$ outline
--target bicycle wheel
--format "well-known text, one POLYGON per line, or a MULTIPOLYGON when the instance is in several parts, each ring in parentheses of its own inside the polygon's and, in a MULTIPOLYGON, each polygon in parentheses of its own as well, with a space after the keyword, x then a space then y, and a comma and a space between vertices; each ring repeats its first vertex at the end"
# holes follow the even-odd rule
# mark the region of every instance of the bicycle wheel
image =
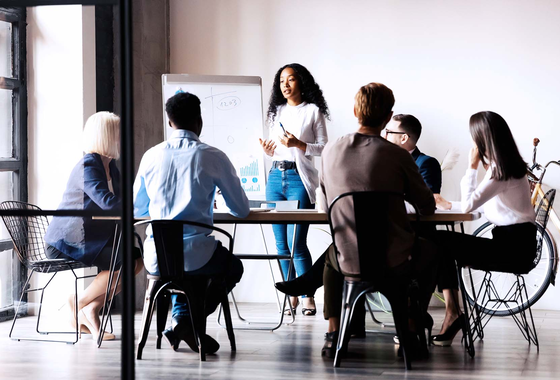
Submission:
MULTIPOLYGON (((537 232, 542 238, 542 249, 540 255, 537 259, 537 265, 530 273, 523 275, 526 283, 528 297, 528 301, 511 309, 512 313, 517 313, 528 308, 540 299, 547 289, 550 283, 554 268, 554 262, 556 254, 553 242, 548 231, 543 229, 540 225, 537 225, 537 232)), ((462 268, 461 273, 461 280, 465 286, 467 300, 472 306, 475 298, 473 291, 478 295, 486 271, 471 269, 472 277, 472 288, 471 285, 471 276, 469 276, 469 268, 462 268)), ((505 296, 515 281, 515 275, 507 273, 495 272, 491 272, 493 281, 500 296, 505 296)), ((495 313, 496 316, 505 316, 510 314, 505 304, 493 305, 490 303, 484 307, 478 299, 478 306, 482 312, 488 314, 495 313)), ((488 221, 473 232, 473 236, 488 238, 492 238, 492 230, 495 226, 488 221)))

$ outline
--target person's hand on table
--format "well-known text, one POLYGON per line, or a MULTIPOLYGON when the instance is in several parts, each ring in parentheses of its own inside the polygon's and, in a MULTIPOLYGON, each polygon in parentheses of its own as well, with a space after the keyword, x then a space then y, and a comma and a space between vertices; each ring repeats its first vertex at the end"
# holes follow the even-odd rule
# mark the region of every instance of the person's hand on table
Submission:
POLYGON ((263 140, 260 138, 259 137, 259 142, 261 145, 264 151, 267 155, 272 157, 274 154, 274 153, 276 146, 275 142, 272 139, 268 140, 263 140))
POLYGON ((451 210, 452 205, 451 202, 450 202, 446 200, 439 194, 434 194, 434 198, 436 203, 436 208, 439 210, 451 210))

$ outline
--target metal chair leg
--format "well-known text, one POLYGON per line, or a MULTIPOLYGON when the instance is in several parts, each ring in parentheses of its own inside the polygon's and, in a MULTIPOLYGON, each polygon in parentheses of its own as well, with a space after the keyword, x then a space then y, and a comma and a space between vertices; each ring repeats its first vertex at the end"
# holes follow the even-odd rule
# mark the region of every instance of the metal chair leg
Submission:
MULTIPOLYGON (((230 292, 236 312, 238 318, 248 326, 244 327, 234 327, 234 329, 245 330, 273 331, 281 327, 284 322, 284 311, 287 305, 290 311, 291 317, 291 322, 285 323, 289 325, 295 322, 295 312, 292 307, 291 302, 289 302, 287 294, 284 296, 284 300, 281 308, 279 308, 280 315, 280 319, 277 324, 267 327, 256 327, 258 326, 248 327, 251 325, 270 325, 270 322, 253 321, 249 321, 242 317, 237 303, 234 294, 233 290, 230 292)), ((293 259, 295 238, 297 229, 297 225, 295 225, 293 235, 291 256, 290 260, 288 273, 290 273, 293 267, 293 259)), ((217 322, 221 327, 225 327, 221 322, 222 306, 220 306, 217 318, 217 322)), ((282 274, 282 270, 280 260, 277 260, 280 272, 282 274)), ((263 240, 264 242, 264 233, 261 225, 261 231, 263 240)), ((265 242, 265 248, 267 255, 268 253, 265 242)), ((274 275, 272 273, 273 281, 275 281, 274 275)), ((234 226, 234 237, 236 229, 234 226)), ((275 289, 278 298, 278 291, 275 289)))
POLYGON ((150 279, 147 286, 144 303, 143 312, 142 322, 141 326, 140 337, 137 348, 137 360, 142 360, 142 353, 146 343, 153 313, 154 298, 159 290, 157 285, 159 281, 150 279))

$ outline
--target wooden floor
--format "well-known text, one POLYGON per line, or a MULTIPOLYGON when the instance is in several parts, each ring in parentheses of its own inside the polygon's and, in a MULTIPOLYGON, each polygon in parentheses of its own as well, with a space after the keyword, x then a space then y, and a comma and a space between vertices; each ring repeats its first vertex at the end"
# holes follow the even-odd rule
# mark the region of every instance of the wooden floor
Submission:
MULTIPOLYGON (((431 347, 431 357, 427 360, 413 363, 413 370, 405 372, 402 359, 397 358, 390 328, 383 333, 367 333, 367 339, 351 340, 349 357, 343 361, 341 368, 334 370, 331 361, 320 356, 326 324, 321 315, 310 317, 297 316, 295 324, 282 327, 274 332, 236 331, 238 351, 231 354, 226 333, 216 324, 214 315, 208 318, 208 332, 221 343, 221 348, 216 355, 209 355, 205 363, 199 362, 198 356, 183 343, 178 352, 174 352, 165 342, 161 350, 156 350, 154 323, 142 360, 136 362, 136 378, 141 379, 332 379, 369 379, 373 378, 400 379, 404 377, 408 379, 560 379, 560 311, 535 311, 541 345, 539 353, 534 346, 529 347, 510 318, 496 318, 487 326, 485 341, 476 343, 476 357, 471 359, 465 354, 458 337, 451 348, 431 347)), ((107 341, 100 349, 96 348, 90 336, 85 336, 75 345, 55 343, 13 341, 7 338, 11 322, 0 323, 0 379, 107 379, 120 377, 120 341, 107 341)), ((276 316, 275 304, 241 304, 242 311, 247 318, 266 318, 266 314, 276 316)), ((34 320, 30 316, 17 323, 21 332, 34 331, 34 320)), ((432 314, 438 326, 443 316, 442 309, 433 309, 432 314)), ((136 332, 140 324, 140 314, 136 315, 136 332)), ((368 320, 368 329, 380 329, 368 320)), ((120 325, 120 317, 115 316, 116 325, 120 325)), ((120 330, 117 326, 116 333, 118 339, 120 330)))

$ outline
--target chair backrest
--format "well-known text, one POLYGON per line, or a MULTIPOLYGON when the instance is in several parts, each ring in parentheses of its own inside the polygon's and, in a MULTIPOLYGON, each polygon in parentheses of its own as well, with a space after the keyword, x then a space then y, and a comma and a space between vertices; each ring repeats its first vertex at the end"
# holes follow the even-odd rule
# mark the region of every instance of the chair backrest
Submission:
POLYGON ((253 200, 249 200, 249 206, 252 208, 273 208, 280 211, 293 210, 297 210, 299 206, 299 200, 291 200, 271 201, 253 200))
POLYGON ((536 222, 541 225, 544 229, 546 228, 551 210, 555 199, 555 195, 556 191, 555 189, 550 189, 540 201, 538 206, 536 210, 536 222))
POLYGON ((219 232, 226 236, 229 240, 228 249, 232 252, 233 238, 226 230, 202 223, 196 222, 177 220, 149 220, 136 223, 135 226, 146 224, 151 224, 157 259, 160 276, 164 278, 177 279, 182 279, 184 276, 184 259, 183 242, 184 226, 189 226, 198 227, 219 232))
POLYGON ((386 256, 390 240, 389 229, 391 223, 390 216, 398 207, 404 208, 404 194, 393 192, 365 191, 363 192, 351 192, 343 194, 334 199, 328 209, 328 217, 334 244, 341 271, 345 276, 365 278, 370 279, 382 277, 386 274, 387 262, 386 256))
MULTIPOLYGON (((44 236, 49 224, 46 216, 2 216, 2 218, 14 245, 14 248, 20 261, 25 265, 31 262, 46 260, 44 236)), ((28 203, 16 201, 5 201, 0 204, 0 210, 27 210, 42 211, 39 207, 28 203)))
POLYGON ((534 264, 537 265, 540 259, 543 243, 543 234, 545 229, 546 229, 549 218, 550 212, 554 203, 556 190, 551 188, 540 201, 536 209, 536 222, 538 226, 537 229, 537 239, 536 256, 534 264))

